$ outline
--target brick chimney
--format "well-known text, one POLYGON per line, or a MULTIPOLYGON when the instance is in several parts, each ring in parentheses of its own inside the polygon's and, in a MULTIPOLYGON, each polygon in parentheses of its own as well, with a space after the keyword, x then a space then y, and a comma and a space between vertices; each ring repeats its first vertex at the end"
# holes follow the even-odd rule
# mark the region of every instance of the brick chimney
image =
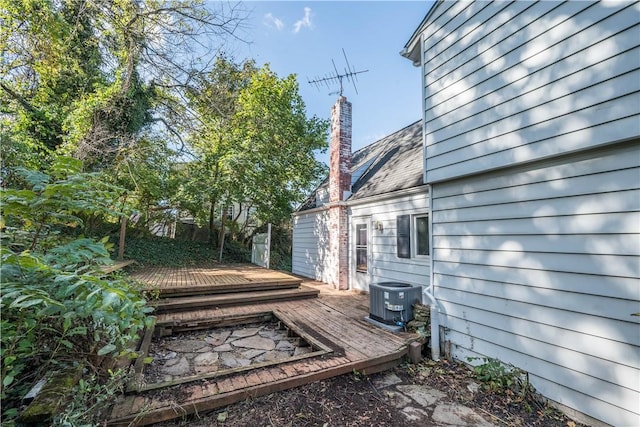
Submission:
POLYGON ((349 241, 347 209, 344 202, 350 195, 351 189, 351 148, 352 126, 352 105, 344 96, 340 96, 332 108, 331 115, 329 190, 329 263, 332 269, 330 284, 336 289, 345 290, 349 288, 348 245, 349 241))
POLYGON ((352 122, 352 105, 344 96, 340 96, 332 108, 331 113, 330 159, 329 190, 329 199, 330 203, 344 201, 350 195, 351 187, 351 154, 352 122))

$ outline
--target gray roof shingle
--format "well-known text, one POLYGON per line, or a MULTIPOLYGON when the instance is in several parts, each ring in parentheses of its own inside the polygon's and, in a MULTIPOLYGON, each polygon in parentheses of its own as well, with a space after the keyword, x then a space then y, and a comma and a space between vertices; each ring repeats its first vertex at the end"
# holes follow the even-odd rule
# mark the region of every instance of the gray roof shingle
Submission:
MULTIPOLYGON (((354 152, 352 158, 352 194, 349 200, 355 200, 419 186, 423 184, 423 178, 422 121, 418 120, 412 124, 354 152)), ((309 198, 301 206, 298 211, 316 208, 316 193, 328 190, 328 178, 326 178, 309 198)))

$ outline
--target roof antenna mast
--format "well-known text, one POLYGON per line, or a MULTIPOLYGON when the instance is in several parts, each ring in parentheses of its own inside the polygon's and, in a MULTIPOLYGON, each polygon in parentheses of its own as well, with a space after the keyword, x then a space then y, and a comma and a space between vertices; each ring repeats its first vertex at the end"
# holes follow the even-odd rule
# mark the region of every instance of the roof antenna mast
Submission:
POLYGON ((345 60, 346 66, 343 74, 339 72, 333 59, 332 60, 334 71, 328 75, 322 76, 317 76, 312 80, 308 79, 308 83, 314 85, 319 91, 324 84, 329 90, 333 89, 331 85, 339 84, 339 91, 330 92, 329 95, 333 95, 337 94, 342 97, 343 91, 343 80, 345 79, 353 85, 356 94, 358 94, 356 83, 358 74, 367 72, 370 70, 363 70, 357 71, 351 67, 344 49, 342 47, 342 52, 345 60))

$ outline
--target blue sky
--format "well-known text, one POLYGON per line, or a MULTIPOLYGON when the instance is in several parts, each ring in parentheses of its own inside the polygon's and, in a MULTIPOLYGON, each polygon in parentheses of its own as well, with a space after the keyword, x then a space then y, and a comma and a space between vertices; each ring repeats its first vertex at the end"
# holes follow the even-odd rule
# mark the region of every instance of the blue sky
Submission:
MULTIPOLYGON (((305 102, 308 114, 328 119, 337 95, 328 93, 338 89, 317 88, 307 83, 309 79, 334 73, 332 58, 341 73, 346 66, 341 49, 345 50, 352 68, 369 72, 357 75, 357 95, 351 84, 344 82, 344 94, 353 105, 353 147, 354 151, 421 118, 420 68, 398 54, 430 9, 431 1, 346 1, 340 2, 318 1, 254 1, 242 3, 251 12, 242 34, 249 44, 238 43, 231 53, 238 60, 253 58, 260 65, 267 63, 281 77, 291 74, 297 74, 301 95, 305 102)), ((323 162, 328 163, 328 154, 316 156, 323 162)))

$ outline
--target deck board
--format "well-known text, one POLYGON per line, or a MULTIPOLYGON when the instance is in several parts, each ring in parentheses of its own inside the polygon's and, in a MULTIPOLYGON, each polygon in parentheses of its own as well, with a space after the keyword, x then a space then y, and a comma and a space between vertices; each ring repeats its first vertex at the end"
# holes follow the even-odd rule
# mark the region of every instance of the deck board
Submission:
POLYGON ((156 307, 156 313, 162 313, 169 311, 176 311, 195 310, 205 307, 218 307, 238 305, 243 305, 265 301, 294 300, 317 297, 319 291, 309 287, 301 286, 296 288, 247 291, 232 293, 219 293, 204 295, 191 295, 178 298, 173 297, 161 299, 153 303, 156 307))
POLYGON ((132 278, 142 282, 147 290, 158 291, 161 297, 193 295, 200 295, 204 293, 216 293, 237 292, 255 290, 297 288, 303 280, 299 278, 282 272, 251 265, 225 265, 212 263, 194 267, 181 267, 177 268, 162 266, 145 267, 132 273, 132 278))
MULTIPOLYGON (((270 301, 248 305, 203 309, 181 312, 157 314, 157 324, 170 324, 178 322, 214 322, 236 317, 269 312, 273 312, 286 323, 301 329, 325 345, 329 343, 333 352, 314 357, 291 361, 206 381, 196 381, 181 385, 180 399, 175 398, 178 394, 145 392, 121 397, 116 403, 112 411, 110 425, 146 425, 181 417, 186 414, 212 410, 241 400, 291 388, 340 375, 350 373, 355 370, 369 374, 397 365, 407 353, 409 344, 419 338, 414 334, 394 334, 371 325, 363 320, 368 313, 368 296, 348 291, 335 292, 323 284, 307 280, 302 283, 321 292, 318 298, 294 301, 270 301)), ((235 278, 221 272, 192 271, 180 272, 186 278, 179 281, 175 279, 177 272, 164 268, 146 276, 167 287, 194 286, 189 282, 181 282, 195 276, 199 287, 211 286, 211 278, 215 277, 225 283, 240 281, 241 272, 236 271, 235 278), (162 279, 159 274, 171 275, 169 280, 162 279)), ((251 269, 244 279, 259 281, 258 270, 251 269)), ((264 273, 272 278, 276 277, 268 270, 264 273)))

